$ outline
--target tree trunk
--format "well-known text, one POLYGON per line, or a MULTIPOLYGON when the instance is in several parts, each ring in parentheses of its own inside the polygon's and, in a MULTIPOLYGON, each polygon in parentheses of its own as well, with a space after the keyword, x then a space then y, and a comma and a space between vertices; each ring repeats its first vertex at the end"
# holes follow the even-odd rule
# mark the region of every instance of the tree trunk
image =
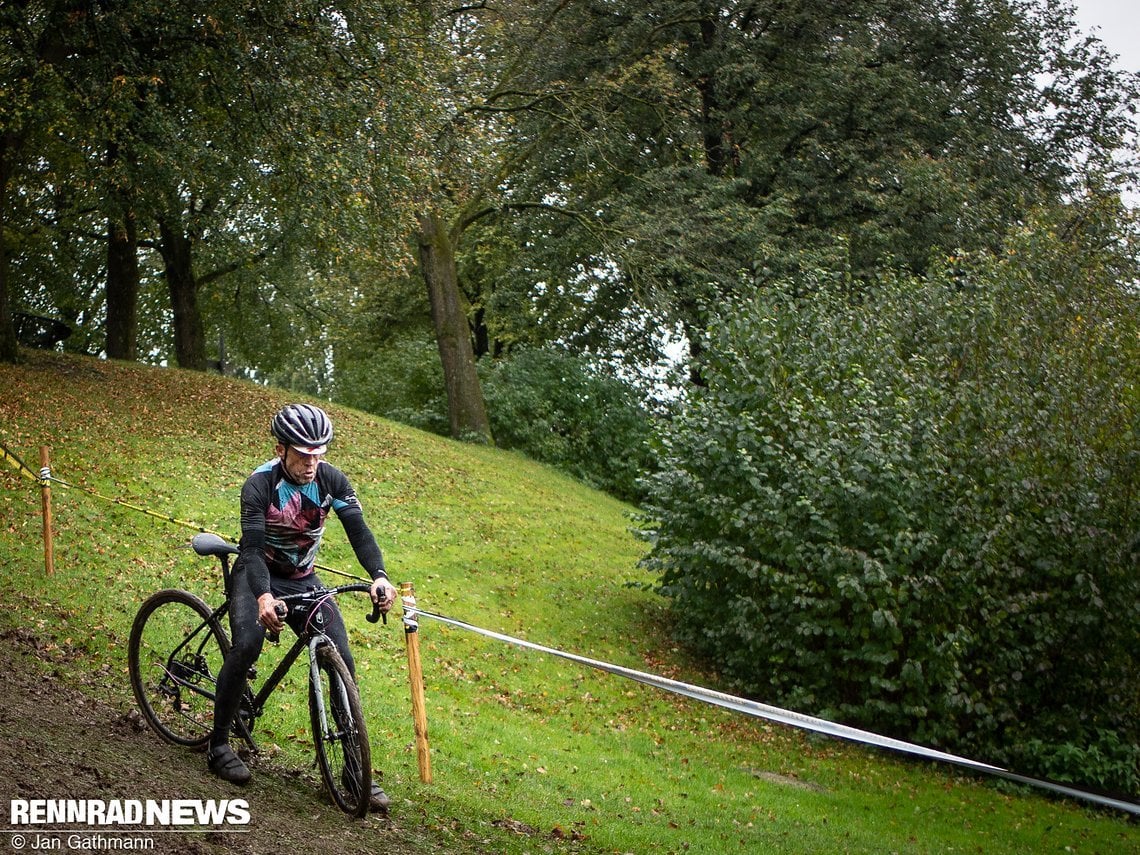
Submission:
POLYGON ((478 435, 488 442, 494 442, 477 373, 469 323, 458 283, 454 244, 447 231, 436 215, 426 213, 420 216, 418 240, 421 271, 428 290, 433 324, 445 381, 451 436, 458 438, 471 434, 478 435))
POLYGON ((192 268, 192 240, 180 231, 170 227, 166 220, 160 220, 160 251, 163 258, 173 314, 175 354, 179 367, 201 371, 207 370, 207 363, 203 324, 197 301, 198 284, 192 268))
MULTIPOLYGON (((714 176, 724 176, 733 162, 730 129, 723 124, 717 86, 716 72, 710 70, 696 80, 696 84, 701 100, 701 126, 707 171, 714 176)), ((711 53, 716 49, 718 38, 717 32, 718 22, 710 18, 703 18, 700 24, 702 49, 705 54, 711 53)))
POLYGON ((108 217, 108 229, 105 350, 108 358, 133 361, 137 360, 137 320, 139 288, 139 274, 135 217, 133 211, 126 209, 123 220, 108 217))
POLYGON ((15 363, 18 358, 18 343, 9 300, 9 253, 7 241, 4 237, 7 233, 6 224, 8 204, 11 153, 14 143, 9 134, 0 134, 0 362, 15 363))

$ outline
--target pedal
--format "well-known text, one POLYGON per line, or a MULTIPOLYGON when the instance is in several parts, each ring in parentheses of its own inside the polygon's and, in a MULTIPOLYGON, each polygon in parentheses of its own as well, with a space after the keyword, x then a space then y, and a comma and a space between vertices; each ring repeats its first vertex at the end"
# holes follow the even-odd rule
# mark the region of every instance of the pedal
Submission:
POLYGON ((252 734, 253 726, 255 720, 248 708, 243 706, 239 710, 231 727, 231 734, 245 742, 253 753, 259 753, 259 748, 252 734))

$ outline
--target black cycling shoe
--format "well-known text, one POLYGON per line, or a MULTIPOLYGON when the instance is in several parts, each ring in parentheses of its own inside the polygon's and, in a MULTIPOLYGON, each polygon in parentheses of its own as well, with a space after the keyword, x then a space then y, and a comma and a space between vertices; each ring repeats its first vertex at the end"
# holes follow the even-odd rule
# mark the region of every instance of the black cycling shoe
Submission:
MULTIPOLYGON (((390 800, 386 793, 385 793, 374 780, 371 784, 371 788, 369 796, 369 809, 373 812, 387 812, 390 804, 390 800)), ((347 790, 355 794, 356 785, 347 767, 342 774, 342 782, 347 790)))
POLYGON ((246 784, 251 778, 251 774, 247 766, 228 744, 216 747, 210 747, 207 751, 207 762, 210 770, 219 777, 231 783, 242 785, 246 784))
POLYGON ((387 813, 390 803, 390 799, 382 789, 374 782, 372 782, 369 803, 369 807, 370 811, 387 813))

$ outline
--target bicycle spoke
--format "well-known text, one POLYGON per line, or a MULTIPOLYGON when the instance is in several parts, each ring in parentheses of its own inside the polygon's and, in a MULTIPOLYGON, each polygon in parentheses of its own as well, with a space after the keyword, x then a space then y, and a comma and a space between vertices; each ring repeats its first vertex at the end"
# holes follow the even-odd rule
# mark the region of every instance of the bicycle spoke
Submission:
POLYGON ((132 628, 128 654, 132 687, 142 712, 153 728, 166 740, 182 745, 201 746, 207 742, 213 724, 213 702, 217 675, 229 645, 224 633, 216 623, 206 623, 211 611, 199 598, 185 591, 168 590, 156 593, 143 604, 132 628))

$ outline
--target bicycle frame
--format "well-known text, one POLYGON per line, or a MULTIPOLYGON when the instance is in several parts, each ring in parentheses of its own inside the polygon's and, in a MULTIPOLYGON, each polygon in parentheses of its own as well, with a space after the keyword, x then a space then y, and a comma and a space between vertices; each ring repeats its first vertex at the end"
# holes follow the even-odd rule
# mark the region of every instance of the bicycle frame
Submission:
MULTIPOLYGON (((282 659, 253 695, 247 690, 245 698, 250 714, 256 718, 263 713, 267 701, 307 646, 310 651, 310 679, 316 679, 315 650, 319 643, 332 643, 323 633, 317 633, 308 638, 306 634, 299 635, 282 659)), ((214 552, 221 565, 224 588, 226 596, 222 603, 172 652, 170 659, 175 660, 177 656, 191 641, 215 622, 221 627, 221 621, 231 607, 229 593, 231 578, 229 552, 214 552)), ((256 746, 249 729, 240 719, 235 722, 242 737, 252 748, 256 746)), ((185 686, 214 701, 216 693, 191 685, 185 686)))
MULTIPOLYGON (((268 699, 293 666, 304 650, 309 651, 309 679, 314 685, 319 682, 316 653, 317 647, 334 643, 321 630, 314 631, 307 629, 300 633, 273 670, 253 693, 248 688, 244 700, 251 718, 260 717, 264 712, 268 699)), ((370 585, 352 584, 286 596, 283 600, 304 602, 313 600, 315 595, 334 596, 344 592, 369 590, 370 585)), ((230 602, 228 596, 198 628, 188 635, 184 642, 175 649, 171 659, 213 622, 220 621, 229 610, 230 602)), ((238 735, 256 750, 256 744, 249 726, 239 715, 233 724, 238 735)), ((214 701, 215 693, 195 685, 182 685, 214 701)), ((319 710, 322 720, 327 720, 323 702, 317 692, 319 710)), ((378 607, 374 605, 373 613, 366 617, 371 622, 378 621, 378 607)), ((312 609, 320 609, 320 602, 312 603, 312 609)))
MULTIPOLYGON (((316 679, 316 668, 315 649, 321 644, 331 644, 330 640, 322 632, 310 636, 299 635, 277 665, 252 695, 247 688, 246 697, 250 715, 254 718, 261 717, 269 698, 305 649, 309 649, 310 671, 310 680, 316 679)), ((239 715, 234 723, 239 735, 252 747, 256 748, 256 744, 248 725, 239 715)), ((228 601, 217 611, 224 612, 229 606, 228 601)))

